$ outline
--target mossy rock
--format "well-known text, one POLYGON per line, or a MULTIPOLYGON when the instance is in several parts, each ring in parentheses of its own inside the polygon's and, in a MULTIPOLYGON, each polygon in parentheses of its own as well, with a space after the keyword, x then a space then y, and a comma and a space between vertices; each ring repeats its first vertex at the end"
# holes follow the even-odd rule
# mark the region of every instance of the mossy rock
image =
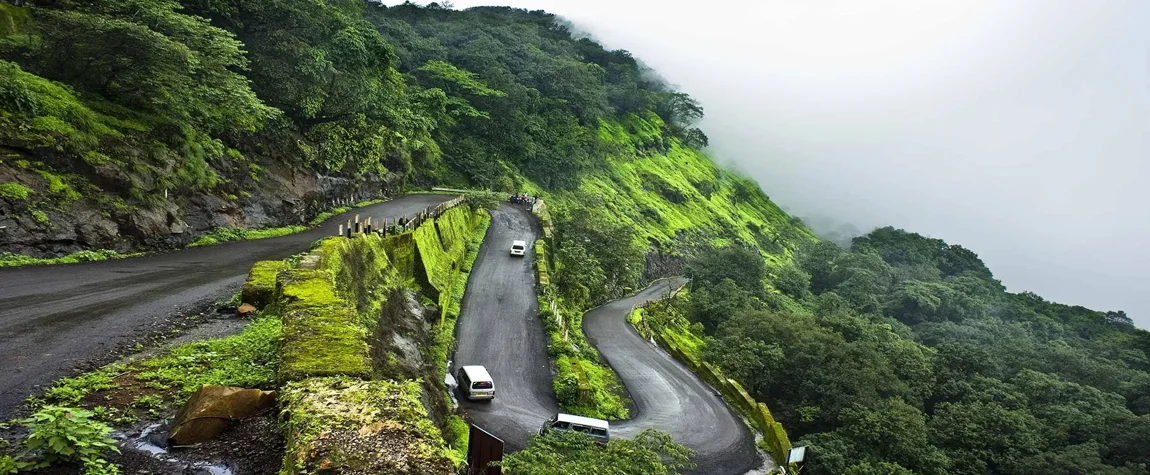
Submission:
POLYGON ((457 274, 467 253, 467 245, 484 220, 479 213, 471 212, 467 207, 456 207, 443 213, 439 218, 427 221, 412 233, 417 253, 415 267, 415 276, 431 287, 428 291, 429 296, 438 301, 441 293, 450 292, 455 283, 454 278, 457 274))
POLYGON ((421 400, 422 393, 419 381, 360 381, 343 378, 315 378, 289 384, 279 392, 286 436, 286 449, 281 474, 288 475, 324 473, 363 474, 455 474, 455 466, 445 455, 445 445, 440 432, 431 420, 421 400))
POLYGON ((279 272, 288 268, 287 262, 279 261, 259 261, 254 264, 244 285, 241 292, 242 302, 251 304, 258 309, 262 309, 271 304, 274 300, 276 289, 277 276, 279 272))
POLYGON ((721 390, 722 382, 724 378, 720 370, 709 362, 702 362, 700 372, 704 380, 709 384, 716 388, 721 390))
POLYGON ((743 388, 739 382, 733 379, 727 379, 733 391, 734 398, 744 413, 751 414, 758 410, 758 402, 743 388))
POLYGON ((316 268, 330 272, 338 295, 352 303, 360 313, 366 317, 373 318, 382 306, 384 296, 401 283, 385 248, 386 242, 383 237, 373 234, 360 234, 350 238, 332 237, 321 242, 313 254, 319 256, 316 268))
POLYGON ((546 244, 544 240, 541 239, 534 242, 535 261, 539 284, 543 288, 549 286, 551 282, 546 252, 546 244))

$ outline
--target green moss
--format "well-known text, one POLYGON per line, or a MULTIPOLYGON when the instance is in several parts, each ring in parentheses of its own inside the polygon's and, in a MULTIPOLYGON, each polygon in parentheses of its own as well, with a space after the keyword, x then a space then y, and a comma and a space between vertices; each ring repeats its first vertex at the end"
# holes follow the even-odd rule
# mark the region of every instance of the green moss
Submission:
POLYGON ((336 295, 333 279, 330 271, 324 270, 293 269, 287 272, 278 273, 277 288, 277 302, 286 307, 295 308, 340 306, 346 303, 336 295))
POLYGON ((367 331, 354 308, 337 297, 330 272, 321 270, 291 270, 279 273, 278 296, 277 303, 282 311, 284 344, 280 359, 279 376, 280 381, 294 381, 309 377, 343 375, 366 378, 370 376, 372 367, 366 341, 367 331))
POLYGON ((383 301, 390 290, 400 285, 402 280, 391 263, 386 247, 386 239, 374 234, 361 234, 352 238, 330 237, 320 242, 314 254, 319 256, 318 267, 326 270, 333 275, 338 294, 353 304, 362 317, 364 322, 371 325, 379 314, 383 301))
POLYGON ((41 210, 33 210, 31 213, 34 222, 38 224, 44 225, 49 223, 49 218, 45 212, 41 210))
POLYGON ((280 392, 279 400, 284 414, 284 427, 287 435, 285 457, 280 473, 285 475, 319 473, 454 473, 454 463, 444 456, 445 446, 440 432, 431 421, 421 401, 422 393, 419 381, 360 381, 344 378, 314 378, 286 385, 280 392))
POLYGON ((778 464, 785 462, 792 447, 789 437, 781 424, 773 421, 765 432, 762 442, 763 448, 773 455, 778 464))
POLYGON ((536 241, 534 246, 536 270, 538 281, 540 286, 545 288, 551 285, 550 271, 547 258, 545 241, 541 239, 536 241))
POLYGON ((479 224, 467 238, 466 247, 466 255, 460 265, 460 271, 456 276, 454 284, 441 302, 444 316, 436 327, 435 339, 430 352, 436 367, 436 374, 447 374, 447 356, 455 345, 455 327, 460 311, 460 307, 472 266, 477 258, 480 245, 490 224, 490 216, 485 212, 481 212, 479 224))
POLYGON ((16 201, 22 201, 27 199, 33 192, 33 190, 17 183, 12 183, 0 183, 0 198, 3 198, 16 201))
POLYGON ((369 349, 365 339, 367 335, 366 329, 357 323, 358 317, 353 309, 345 307, 318 307, 286 310, 283 316, 285 347, 281 355, 279 377, 280 381, 294 381, 309 377, 340 375, 346 375, 366 378, 370 376, 372 367, 369 356, 369 349))
POLYGON ((283 261, 259 261, 254 264, 241 291, 241 302, 254 305, 257 309, 262 309, 273 302, 276 289, 277 276, 279 272, 288 269, 288 264, 283 261))
POLYGON ((80 194, 61 177, 50 172, 42 170, 37 171, 47 182, 47 188, 49 193, 66 202, 72 202, 80 199, 80 194))
POLYGON ((395 235, 389 235, 385 238, 385 242, 384 246, 393 265, 402 281, 406 281, 414 278, 415 274, 416 252, 415 245, 412 233, 411 232, 395 235))

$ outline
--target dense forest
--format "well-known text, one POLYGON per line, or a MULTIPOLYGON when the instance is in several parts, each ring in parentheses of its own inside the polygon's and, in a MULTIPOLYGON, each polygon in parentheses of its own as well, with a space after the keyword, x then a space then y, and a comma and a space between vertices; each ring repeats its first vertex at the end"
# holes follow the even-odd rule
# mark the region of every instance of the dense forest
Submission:
POLYGON ((1150 462, 1150 332, 1137 329, 1123 312, 1103 312, 1048 302, 1031 293, 1008 293, 976 254, 960 246, 887 227, 854 239, 848 250, 826 241, 805 245, 788 266, 764 267, 754 250, 731 246, 690 264, 688 294, 664 308, 664 318, 686 318, 697 335, 705 338, 701 355, 739 381, 784 423, 796 445, 810 445, 805 472, 816 474, 1147 474, 1150 462))
POLYGON ((362 0, 124 0, 39 0, 21 8, 0 1, 0 205, 5 216, 1 235, 8 251, 47 256, 83 249, 132 249, 186 245, 199 234, 220 226, 249 227, 303 224, 325 199, 357 192, 431 185, 454 185, 510 191, 575 189, 587 173, 607 168, 606 158, 628 148, 657 152, 706 144, 706 136, 691 125, 703 111, 689 95, 668 88, 625 51, 609 51, 590 39, 578 39, 550 14, 505 8, 482 8, 460 11, 407 4, 391 7, 362 0))

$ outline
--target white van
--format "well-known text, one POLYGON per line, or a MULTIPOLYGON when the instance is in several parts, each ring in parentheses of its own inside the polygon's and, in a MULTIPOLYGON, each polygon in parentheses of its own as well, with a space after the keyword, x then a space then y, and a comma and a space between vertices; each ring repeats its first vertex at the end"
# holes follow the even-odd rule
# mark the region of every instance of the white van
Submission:
POLYGON ((603 444, 609 442, 609 421, 560 413, 543 424, 540 431, 540 435, 549 430, 573 431, 586 434, 596 439, 603 444))
POLYGON ((512 256, 525 256, 526 250, 526 245, 525 241, 521 240, 514 240, 512 244, 510 252, 512 256))
POLYGON ((495 394, 495 390, 492 378, 483 366, 475 365, 461 367, 458 371, 456 379, 460 389, 465 397, 470 400, 483 399, 493 399, 495 394))

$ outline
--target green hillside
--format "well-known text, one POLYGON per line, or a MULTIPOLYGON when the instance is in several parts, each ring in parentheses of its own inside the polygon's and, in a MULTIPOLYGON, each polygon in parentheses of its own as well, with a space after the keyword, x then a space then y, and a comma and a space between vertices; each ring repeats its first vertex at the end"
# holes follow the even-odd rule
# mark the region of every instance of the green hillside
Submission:
POLYGON ((3 252, 51 258, 82 250, 110 249, 122 252, 189 245, 200 236, 234 230, 303 225, 335 200, 432 185, 535 192, 547 196, 559 213, 591 196, 604 200, 595 210, 604 219, 635 228, 635 245, 646 248, 649 237, 660 249, 675 242, 748 242, 783 260, 796 241, 811 238, 762 195, 756 184, 720 169, 698 151, 707 137, 692 125, 704 113, 696 100, 661 83, 625 51, 608 51, 592 40, 578 39, 550 14, 505 8, 479 8, 463 11, 408 5, 389 7, 357 0, 131 0, 120 2, 59 0, 35 2, 28 8, 4 6, 0 47, 0 210, 4 211, 3 252))
MULTIPOLYGON (((666 276, 685 275, 693 280, 685 293, 635 315, 698 367, 736 379, 751 402, 763 401, 797 446, 810 446, 805 472, 817 474, 1147 474, 1150 440, 1150 334, 1134 328, 1123 312, 1102 312, 1045 301, 1035 294, 1009 294, 977 256, 963 247, 892 228, 877 229, 844 249, 822 240, 773 203, 754 181, 718 166, 706 153, 707 136, 695 126, 705 112, 696 99, 663 83, 625 50, 608 50, 548 13, 500 7, 451 10, 437 4, 385 6, 364 0, 36 0, 21 8, 0 0, 0 266, 82 261, 299 231, 337 207, 435 186, 527 193, 544 198, 545 241, 537 243, 542 308, 556 365, 555 395, 567 411, 608 418, 627 418, 626 393, 580 330, 582 312, 666 276)), ((508 463, 525 473, 547 473, 575 466, 611 466, 596 445, 545 436, 508 463)), ((687 452, 654 432, 619 446, 643 473, 667 473, 687 452)), ((445 364, 452 331, 447 326, 433 349, 438 364, 445 364)), ((437 274, 432 287, 462 289, 465 278, 437 274)), ((420 261, 431 269, 455 269, 446 259, 420 261)), ((445 303, 441 316, 459 310, 445 303)))

